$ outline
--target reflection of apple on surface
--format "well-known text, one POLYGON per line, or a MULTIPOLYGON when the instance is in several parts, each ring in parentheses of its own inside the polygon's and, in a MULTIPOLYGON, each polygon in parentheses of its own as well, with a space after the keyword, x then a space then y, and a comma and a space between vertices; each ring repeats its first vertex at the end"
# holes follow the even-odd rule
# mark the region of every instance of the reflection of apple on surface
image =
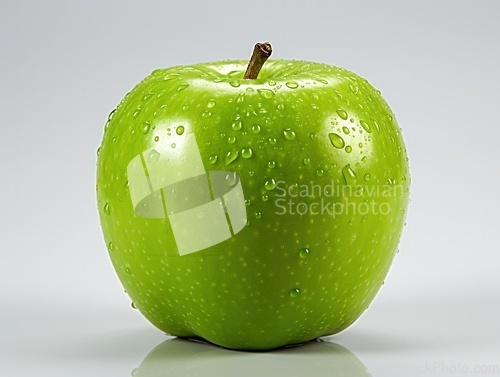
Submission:
POLYGON ((311 341, 299 347, 284 348, 267 353, 243 353, 224 349, 208 344, 191 342, 177 338, 165 341, 152 350, 132 373, 134 377, 198 376, 216 377, 229 376, 305 376, 312 375, 362 377, 367 377, 371 375, 361 361, 349 350, 337 344, 326 341, 311 341))
POLYGON ((122 283, 136 306, 148 320, 165 332, 182 337, 198 336, 227 348, 264 350, 305 341, 344 330, 363 313, 381 287, 397 249, 408 203, 409 171, 406 152, 400 130, 390 109, 377 90, 365 80, 347 70, 323 64, 300 61, 265 61, 268 46, 260 44, 255 49, 248 79, 244 77, 246 62, 228 61, 156 70, 126 95, 108 121, 98 157, 97 194, 102 228, 112 262, 122 283))

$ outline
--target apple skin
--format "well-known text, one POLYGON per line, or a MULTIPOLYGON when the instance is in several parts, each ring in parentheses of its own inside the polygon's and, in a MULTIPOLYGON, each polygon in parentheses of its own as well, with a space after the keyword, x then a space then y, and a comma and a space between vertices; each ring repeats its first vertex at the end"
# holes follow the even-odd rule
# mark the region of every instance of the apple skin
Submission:
MULTIPOLYGON (((245 350, 267 350, 339 332, 351 325, 367 308, 383 283, 396 252, 405 221, 410 182, 408 159, 400 129, 392 112, 377 90, 364 79, 345 69, 312 62, 269 60, 255 81, 242 79, 247 63, 243 61, 226 61, 156 70, 133 89, 110 115, 98 153, 97 172, 97 199, 103 233, 114 268, 132 302, 150 322, 167 333, 181 337, 197 336, 224 347, 245 350), (202 250, 180 256, 169 218, 145 218, 135 214, 127 168, 132 159, 150 148, 167 149, 175 146, 181 152, 187 136, 194 134, 205 171, 230 171, 238 174, 246 201, 247 225, 231 238, 202 250), (284 190, 293 187, 326 187, 333 182, 339 187, 353 187, 355 192, 322 198, 331 202, 376 203, 378 209, 363 214, 345 211, 336 215, 307 213, 302 215, 287 213, 277 204, 284 190), (278 185, 272 189, 271 178, 278 185), (370 193, 373 188, 384 193, 370 193)), ((322 199, 302 190, 303 197, 285 196, 294 203, 309 205, 322 199)), ((186 229, 195 240, 200 229, 186 229)), ((299 194, 298 188, 290 193, 299 194)))

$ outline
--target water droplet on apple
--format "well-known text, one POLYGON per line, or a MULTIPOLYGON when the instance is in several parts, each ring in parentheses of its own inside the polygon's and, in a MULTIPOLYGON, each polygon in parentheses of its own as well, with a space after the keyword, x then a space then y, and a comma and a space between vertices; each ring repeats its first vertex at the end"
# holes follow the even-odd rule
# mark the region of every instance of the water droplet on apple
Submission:
POLYGON ((345 145, 345 143, 342 137, 339 135, 335 133, 330 133, 329 136, 329 138, 333 146, 340 149, 344 147, 345 145))
POLYGON ((351 153, 352 151, 352 147, 348 145, 348 146, 345 147, 345 151, 348 153, 351 153))
POLYGON ((227 174, 225 180, 226 178, 226 183, 229 187, 233 187, 237 183, 238 179, 236 174, 235 172, 231 172, 227 174))
POLYGON ((133 309, 137 309, 137 307, 135 303, 133 302, 131 302, 131 306, 133 309))
POLYGON ((356 185, 357 180, 357 176, 350 166, 350 164, 348 164, 342 168, 342 172, 344 179, 347 184, 352 186, 356 185))
POLYGON ((268 99, 273 98, 275 94, 272 90, 266 89, 257 89, 258 93, 264 98, 268 99))
POLYGON ((310 249, 306 248, 302 248, 299 252, 299 255, 301 259, 305 259, 309 257, 310 253, 310 249))
POLYGON ((260 212, 256 212, 255 215, 256 219, 260 219, 262 217, 262 213, 260 212))
POLYGON ((208 118, 212 116, 212 113, 210 111, 206 111, 202 113, 201 116, 205 118, 208 118))
POLYGON ((295 132, 292 129, 288 128, 283 131, 284 136, 286 140, 294 140, 296 136, 295 132))
POLYGON ((343 120, 347 120, 348 119, 348 115, 346 111, 340 108, 336 111, 337 113, 343 120))
POLYGON ((276 162, 272 160, 267 163, 267 167, 270 169, 272 169, 276 167, 276 162))
POLYGON ((231 127, 233 130, 234 131, 239 131, 241 130, 243 125, 241 121, 237 121, 233 123, 231 127))
POLYGON ((360 124, 366 132, 371 133, 371 128, 369 124, 365 121, 364 120, 360 120, 360 124))
POLYGON ((304 165, 309 165, 311 161, 310 160, 309 158, 304 158, 303 161, 304 165))
POLYGON ((139 127, 139 131, 140 133, 145 135, 150 131, 151 125, 149 122, 143 122, 139 127))
POLYGON ((252 127, 252 132, 255 134, 259 133, 261 129, 260 125, 255 125, 253 126, 252 127))
POLYGON ((265 189, 269 191, 274 190, 276 186, 276 183, 274 179, 272 178, 266 178, 264 185, 265 189))
POLYGON ((269 138, 269 142, 271 145, 275 145, 277 141, 276 138, 272 137, 273 138, 269 138))
POLYGON ((104 215, 105 214, 109 216, 111 211, 110 208, 109 204, 107 203, 106 203, 103 208, 104 215))
POLYGON ((311 133, 310 136, 311 140, 316 140, 317 138, 317 134, 315 133, 311 133))
POLYGON ((134 119, 138 117, 141 111, 141 108, 137 108, 133 113, 133 115, 132 115, 134 119))
POLYGON ((229 77, 233 77, 231 78, 237 77, 241 75, 241 71, 239 70, 233 70, 227 73, 228 78, 229 77))
POLYGON ((316 172, 316 176, 321 177, 324 175, 324 170, 320 168, 321 169, 317 169, 316 172))
POLYGON ((246 206, 250 206, 251 204, 251 200, 249 199, 245 199, 245 204, 246 206))
POLYGON ((291 298, 296 298, 300 296, 301 292, 299 288, 295 288, 291 290, 290 290, 289 294, 291 298))
POLYGON ((155 136, 154 139, 155 142, 158 142, 159 140, 159 136, 155 136))
POLYGON ((142 101, 145 102, 149 100, 154 94, 153 92, 149 92, 145 94, 144 94, 142 98, 142 101))
POLYGON ((216 155, 212 155, 210 156, 209 157, 209 163, 213 165, 214 164, 217 162, 218 158, 218 156, 216 155))
POLYGON ((116 110, 116 108, 114 109, 109 113, 107 118, 108 122, 111 121, 111 120, 115 114, 116 110))
POLYGON ((174 73, 166 73, 163 78, 164 81, 168 81, 172 80, 177 79, 180 77, 180 74, 174 73))
POLYGON ((184 126, 181 125, 176 128, 176 133, 177 135, 181 135, 183 134, 185 130, 184 126))
POLYGON ((177 92, 179 92, 189 87, 189 84, 185 83, 178 86, 180 87, 177 88, 177 92))
POLYGON ((267 200, 268 202, 269 196, 267 194, 263 194, 262 197, 262 201, 266 202, 267 200))
POLYGON ((299 86, 297 82, 293 81, 288 81, 290 82, 286 82, 286 86, 291 89, 295 89, 299 86))
POLYGON ((371 174, 368 173, 364 174, 364 179, 365 181, 369 181, 370 179, 370 175, 371 174))
POLYGON ((176 147, 176 143, 172 143, 171 146, 171 148, 175 149, 176 147))
POLYGON ((228 83, 233 87, 238 87, 240 86, 240 82, 235 80, 233 80, 228 83))
POLYGON ((108 245, 108 249, 109 251, 113 251, 114 249, 114 247, 113 242, 109 242, 108 245))
POLYGON ((216 103, 217 102, 213 99, 210 99, 207 103, 206 107, 208 108, 212 108, 215 107, 216 103))
POLYGON ((342 128, 342 129, 345 134, 349 134, 350 132, 349 128, 345 126, 342 128))
POLYGON ((231 136, 228 137, 227 140, 229 144, 234 144, 236 140, 236 137, 231 135, 231 136))
POLYGON ((154 149, 150 151, 148 155, 148 160, 152 163, 153 163, 157 162, 160 156, 160 153, 154 149))
POLYGON ((99 156, 101 149, 101 147, 98 147, 96 152, 97 156, 99 156))
POLYGON ((226 155, 225 163, 226 165, 230 165, 232 163, 238 158, 239 152, 237 151, 229 151, 226 155))
POLYGON ((244 147, 241 152, 242 157, 247 159, 253 156, 253 150, 249 147, 244 147))

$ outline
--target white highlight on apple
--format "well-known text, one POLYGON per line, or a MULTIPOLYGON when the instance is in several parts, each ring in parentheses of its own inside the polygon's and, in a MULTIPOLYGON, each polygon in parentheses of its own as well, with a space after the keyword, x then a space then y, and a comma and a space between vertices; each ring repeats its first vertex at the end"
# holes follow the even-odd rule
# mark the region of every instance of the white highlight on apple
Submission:
POLYGON ((227 171, 205 171, 199 149, 194 134, 185 134, 181 144, 176 147, 154 147, 146 150, 132 159, 127 168, 131 199, 136 215, 145 218, 168 218, 181 256, 202 250, 227 240, 242 230, 246 226, 247 216, 243 190, 239 177, 236 173, 227 171))

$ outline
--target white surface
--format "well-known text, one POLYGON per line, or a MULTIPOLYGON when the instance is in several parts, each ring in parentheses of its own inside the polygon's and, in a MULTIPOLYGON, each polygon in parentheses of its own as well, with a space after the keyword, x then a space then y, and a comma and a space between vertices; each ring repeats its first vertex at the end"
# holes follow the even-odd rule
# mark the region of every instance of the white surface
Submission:
POLYGON ((436 376, 451 375, 472 376, 479 375, 496 376, 500 375, 498 325, 497 320, 500 316, 499 304, 487 296, 477 296, 467 292, 462 295, 426 298, 418 297, 389 301, 381 296, 368 312, 351 328, 340 334, 325 339, 347 348, 352 354, 341 353, 320 343, 266 353, 251 353, 231 351, 212 346, 186 343, 170 343, 160 359, 153 361, 144 359, 153 349, 170 338, 148 325, 132 307, 127 311, 125 299, 115 308, 95 300, 92 305, 69 303, 63 311, 61 302, 17 305, 16 310, 4 310, 1 322, 9 324, 2 337, 3 376, 128 376, 139 367, 139 377, 174 376, 306 376, 312 374, 334 376, 436 376), (368 372, 360 368, 360 362, 368 372))
MULTIPOLYGON (((99 229, 94 195, 95 155, 107 114, 129 89, 156 67, 249 56, 255 41, 271 40, 277 57, 313 60, 343 66, 363 76, 381 90, 398 117, 409 150, 412 173, 412 201, 401 247, 384 287, 366 314, 350 330, 329 339, 350 349, 374 376, 463 375, 500 375, 500 273, 500 219, 498 145, 500 134, 498 107, 500 52, 498 48, 500 3, 495 1, 347 2, 252 2, 267 13, 259 19, 240 2, 170 2, 26 1, 3 0, 0 4, 0 98, 1 108, 0 158, 2 210, 1 215, 1 326, 0 359, 2 376, 129 376, 151 350, 166 338, 130 307, 112 268, 99 229)), ((181 365, 166 357, 165 375, 215 375, 225 367, 227 375, 238 375, 238 369, 268 366, 269 375, 301 375, 301 364, 320 374, 341 375, 325 354, 334 353, 345 367, 355 359, 324 346, 308 346, 283 353, 244 354, 218 350, 202 352, 207 346, 168 343, 166 349, 183 354, 181 365)), ((149 368, 139 370, 142 377, 149 368)))

